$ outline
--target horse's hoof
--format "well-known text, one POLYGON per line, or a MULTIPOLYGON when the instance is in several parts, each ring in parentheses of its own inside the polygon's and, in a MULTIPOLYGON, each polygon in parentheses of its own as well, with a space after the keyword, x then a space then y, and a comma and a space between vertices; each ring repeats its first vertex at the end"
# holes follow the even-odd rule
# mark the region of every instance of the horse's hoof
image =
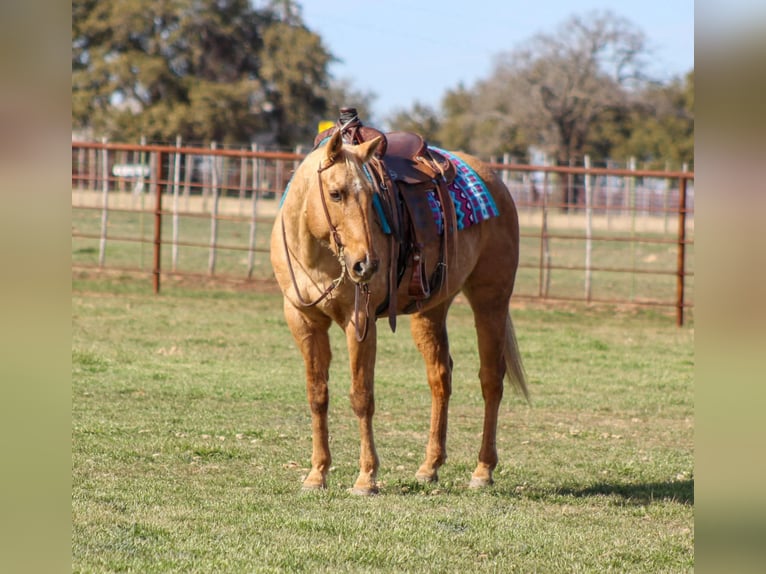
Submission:
POLYGON ((480 477, 472 477, 469 483, 469 488, 474 489, 481 489, 492 485, 494 481, 490 478, 480 477))
POLYGON ((301 491, 306 492, 312 492, 321 491, 326 489, 326 485, 324 481, 311 481, 307 480, 302 483, 301 491))
POLYGON ((353 495, 360 496, 371 496, 379 494, 379 490, 376 486, 366 487, 360 487, 354 486, 350 491, 353 495))
POLYGON ((433 472, 417 472, 415 476, 416 480, 420 483, 438 483, 438 475, 435 471, 433 472))

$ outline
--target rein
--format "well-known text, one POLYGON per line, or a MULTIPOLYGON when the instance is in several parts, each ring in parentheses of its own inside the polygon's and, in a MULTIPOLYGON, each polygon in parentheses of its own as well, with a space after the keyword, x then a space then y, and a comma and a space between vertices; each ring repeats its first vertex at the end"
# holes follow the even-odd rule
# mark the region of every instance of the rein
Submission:
MULTIPOLYGON (((326 298, 342 283, 348 272, 344 255, 344 247, 336 227, 331 220, 325 197, 321 176, 321 172, 331 167, 333 163, 323 167, 320 162, 317 172, 319 191, 326 220, 331 232, 333 240, 336 246, 336 257, 341 267, 341 272, 320 295, 317 299, 310 301, 304 299, 299 290, 287 243, 284 216, 281 216, 282 238, 286 261, 294 290, 301 306, 306 307, 314 307, 326 298)), ((370 293, 368 285, 355 282, 354 317, 355 334, 358 342, 362 342, 367 336, 369 316, 369 305, 370 293), (364 304, 365 318, 363 326, 360 330, 359 320, 360 302, 360 295, 364 295, 364 304)))

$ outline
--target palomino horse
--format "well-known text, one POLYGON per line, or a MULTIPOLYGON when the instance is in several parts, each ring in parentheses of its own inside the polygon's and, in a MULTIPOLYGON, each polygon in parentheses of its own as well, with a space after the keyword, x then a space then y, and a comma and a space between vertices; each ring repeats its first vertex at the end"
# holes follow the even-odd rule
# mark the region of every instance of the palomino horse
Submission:
MULTIPOLYGON (((296 169, 271 234, 271 261, 284 297, 285 318, 305 361, 307 390, 312 422, 312 469, 302 484, 304 489, 325 488, 331 457, 328 441, 328 381, 331 356, 329 329, 333 321, 345 331, 349 353, 351 377, 350 402, 358 419, 361 438, 360 471, 352 490, 355 494, 376 494, 379 462, 373 437, 374 373, 376 354, 376 312, 388 299, 391 236, 385 234, 373 200, 376 190, 365 169, 381 143, 380 136, 355 146, 344 143, 338 130, 324 146, 315 148, 296 169)), ((509 192, 493 171, 474 157, 456 153, 484 181, 500 214, 457 232, 441 287, 414 307, 404 280, 395 294, 396 313, 412 312, 411 334, 425 361, 432 398, 429 436, 425 457, 415 476, 422 481, 437 481, 437 469, 445 462, 448 403, 451 392, 452 361, 449 350, 446 323, 448 308, 461 290, 473 308, 480 358, 479 378, 485 404, 482 442, 469 486, 476 488, 491 485, 497 461, 496 431, 505 375, 516 389, 527 397, 526 383, 509 311, 518 261, 519 233, 517 210, 509 192)), ((440 245, 422 245, 424 261, 432 262, 426 271, 431 276, 440 258, 440 245)))

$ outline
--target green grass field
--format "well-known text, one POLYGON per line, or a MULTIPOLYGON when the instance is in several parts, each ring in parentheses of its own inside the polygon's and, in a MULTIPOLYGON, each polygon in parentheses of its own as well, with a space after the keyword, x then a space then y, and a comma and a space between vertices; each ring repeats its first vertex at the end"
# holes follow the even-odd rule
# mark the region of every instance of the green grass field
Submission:
POLYGON ((477 493, 466 488, 478 452, 482 407, 472 316, 466 303, 455 303, 448 323, 455 366, 448 441, 449 458, 436 485, 421 485, 413 479, 426 444, 430 397, 422 365, 403 318, 396 336, 380 325, 375 431, 381 462, 381 494, 361 499, 347 492, 357 474, 358 426, 348 403, 347 357, 340 331, 333 329, 330 426, 334 463, 327 492, 301 494, 300 483, 310 464, 310 428, 302 362, 282 318, 280 296, 243 290, 206 290, 168 284, 163 296, 151 296, 148 281, 117 277, 96 280, 77 273, 73 275, 72 324, 72 570, 82 572, 691 572, 694 565, 694 482, 693 327, 675 328, 666 315, 651 311, 524 306, 514 311, 519 343, 529 376, 532 407, 508 390, 502 406, 498 442, 500 460, 494 487, 477 493))

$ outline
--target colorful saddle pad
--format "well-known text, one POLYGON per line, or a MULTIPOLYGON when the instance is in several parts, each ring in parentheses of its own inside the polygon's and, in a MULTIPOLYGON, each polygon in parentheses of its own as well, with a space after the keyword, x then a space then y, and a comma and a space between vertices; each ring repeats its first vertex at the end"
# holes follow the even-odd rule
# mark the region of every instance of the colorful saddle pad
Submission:
MULTIPOLYGON (((448 188, 454 204, 458 230, 462 229, 499 215, 496 204, 485 183, 468 164, 452 153, 433 146, 428 146, 450 160, 456 167, 456 177, 448 188)), ((430 190, 427 195, 439 232, 442 233, 443 227, 442 214, 436 190, 430 190)))

